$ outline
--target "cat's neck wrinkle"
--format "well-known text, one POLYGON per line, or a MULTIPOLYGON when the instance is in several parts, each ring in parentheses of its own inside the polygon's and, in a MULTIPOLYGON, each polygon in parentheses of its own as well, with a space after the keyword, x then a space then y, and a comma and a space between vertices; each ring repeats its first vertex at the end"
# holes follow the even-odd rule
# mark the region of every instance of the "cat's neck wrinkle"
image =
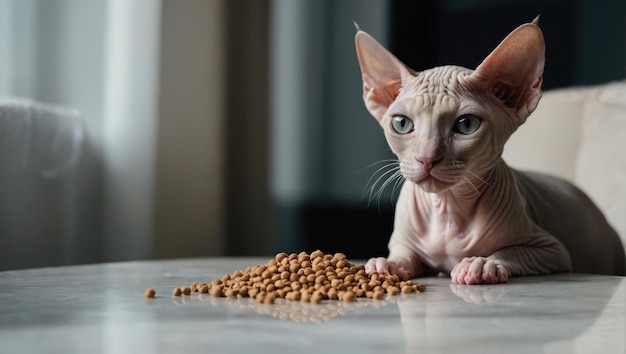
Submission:
POLYGON ((470 223, 476 212, 478 204, 482 194, 481 190, 477 193, 466 193, 464 190, 461 194, 458 189, 454 188, 438 193, 428 193, 416 187, 416 200, 421 204, 420 209, 426 214, 430 220, 437 220, 449 225, 455 225, 456 228, 462 229, 464 225, 470 223))
POLYGON ((524 210, 524 206, 517 187, 514 186, 517 184, 513 170, 507 166, 502 158, 493 168, 492 181, 493 185, 489 190, 487 194, 487 199, 485 207, 485 214, 489 216, 490 223, 494 225, 501 225, 511 215, 523 215, 524 210))
POLYGON ((418 187, 415 187, 416 199, 420 205, 419 207, 421 211, 428 215, 429 219, 443 220, 448 224, 460 229, 474 220, 483 198, 487 194, 492 194, 495 190, 501 190, 501 181, 503 177, 499 172, 502 166, 498 162, 494 167, 481 176, 476 176, 468 177, 468 181, 442 192, 436 193, 429 193, 422 190, 418 187))

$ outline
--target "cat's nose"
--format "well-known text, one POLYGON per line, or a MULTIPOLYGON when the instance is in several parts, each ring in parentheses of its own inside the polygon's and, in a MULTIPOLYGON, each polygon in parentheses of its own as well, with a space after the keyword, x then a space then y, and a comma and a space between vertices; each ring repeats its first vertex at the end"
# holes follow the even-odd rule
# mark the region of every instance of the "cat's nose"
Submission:
POLYGON ((441 160, 441 156, 422 156, 420 157, 416 157, 416 160, 423 165, 426 170, 429 171, 441 160))

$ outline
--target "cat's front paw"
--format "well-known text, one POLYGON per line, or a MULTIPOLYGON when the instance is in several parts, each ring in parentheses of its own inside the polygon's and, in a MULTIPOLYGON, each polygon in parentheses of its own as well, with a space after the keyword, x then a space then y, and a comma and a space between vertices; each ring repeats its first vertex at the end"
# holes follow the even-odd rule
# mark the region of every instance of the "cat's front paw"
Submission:
POLYGON ((406 280, 410 279, 411 274, 405 267, 393 261, 389 261, 387 258, 381 257, 369 259, 365 266, 365 270, 368 274, 375 271, 382 275, 394 275, 398 276, 402 280, 406 280))
POLYGON ((491 284, 508 282, 509 272, 501 263, 496 260, 490 259, 483 257, 469 257, 464 259, 454 267, 450 274, 451 276, 452 283, 459 284, 466 284, 470 285, 477 284, 491 284))

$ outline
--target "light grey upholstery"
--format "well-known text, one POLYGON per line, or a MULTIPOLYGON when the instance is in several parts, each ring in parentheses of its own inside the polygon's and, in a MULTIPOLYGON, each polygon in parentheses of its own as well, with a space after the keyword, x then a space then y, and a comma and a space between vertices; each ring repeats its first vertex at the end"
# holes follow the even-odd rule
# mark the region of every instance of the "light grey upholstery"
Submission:
POLYGON ((79 167, 85 149, 85 133, 81 117, 76 110, 57 107, 21 99, 0 99, 0 270, 31 267, 68 264, 76 261, 78 230, 82 205, 80 200, 81 176, 79 167))

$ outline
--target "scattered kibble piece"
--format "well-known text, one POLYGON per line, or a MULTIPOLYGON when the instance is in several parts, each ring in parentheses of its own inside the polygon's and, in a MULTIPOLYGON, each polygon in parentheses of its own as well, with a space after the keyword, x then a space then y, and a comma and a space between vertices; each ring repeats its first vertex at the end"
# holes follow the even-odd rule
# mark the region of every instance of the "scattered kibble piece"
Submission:
POLYGON ((310 302, 316 304, 320 304, 323 299, 323 298, 319 291, 318 293, 317 291, 313 293, 310 298, 310 302))
POLYGON ((381 291, 377 291, 373 292, 372 298, 375 299, 380 300, 384 298, 384 293, 381 291))
POLYGON ((144 291, 144 296, 147 298, 154 298, 156 294, 155 290, 151 288, 149 288, 144 291))
POLYGON ((182 290, 179 288, 174 288, 172 294, 174 296, 181 296, 182 294, 182 290))
POLYGON ((400 289, 398 287, 391 285, 386 290, 388 294, 393 295, 397 295, 400 291, 400 289))
POLYGON ((221 297, 222 295, 222 290, 220 286, 218 285, 210 287, 209 291, 212 296, 215 297, 221 297))
POLYGON ((356 300, 356 295, 354 292, 350 291, 346 291, 343 295, 342 297, 342 301, 351 302, 357 301, 356 300))

